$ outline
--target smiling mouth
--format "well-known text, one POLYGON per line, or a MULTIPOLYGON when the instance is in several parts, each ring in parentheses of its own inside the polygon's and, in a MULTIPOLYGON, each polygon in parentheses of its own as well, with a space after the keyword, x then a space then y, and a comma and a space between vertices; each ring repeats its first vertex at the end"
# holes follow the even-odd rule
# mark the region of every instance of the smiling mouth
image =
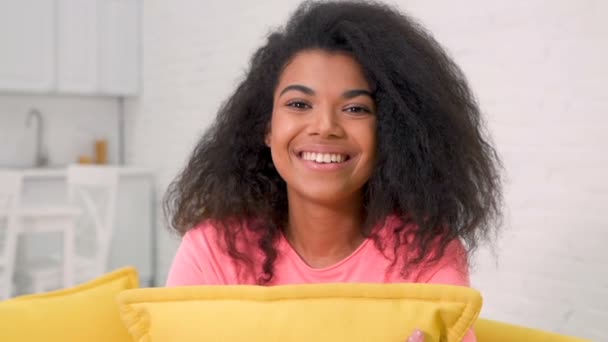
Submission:
POLYGON ((349 160, 350 156, 346 154, 338 153, 329 153, 307 152, 300 152, 299 157, 304 160, 322 164, 343 163, 349 160))

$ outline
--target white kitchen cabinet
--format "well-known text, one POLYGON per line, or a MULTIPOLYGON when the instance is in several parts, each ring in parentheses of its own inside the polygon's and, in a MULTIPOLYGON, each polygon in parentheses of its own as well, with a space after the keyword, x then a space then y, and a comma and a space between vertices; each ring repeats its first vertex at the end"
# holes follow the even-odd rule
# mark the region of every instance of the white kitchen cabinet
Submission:
POLYGON ((57 0, 57 92, 93 94, 98 91, 98 65, 99 61, 98 54, 98 13, 97 6, 98 0, 57 0))
POLYGON ((0 90, 11 91, 38 92, 49 92, 54 88, 55 58, 55 16, 54 12, 55 0, 0 0, 0 90))
POLYGON ((140 10, 138 0, 101 0, 99 4, 99 21, 100 34, 99 38, 100 78, 100 84, 101 92, 107 94, 115 94, 132 95, 138 92, 140 75, 139 71, 140 31, 139 18, 140 10))
POLYGON ((140 74, 140 0, 0 0, 0 90, 22 92, 69 93, 123 96, 135 95, 139 92, 140 74))

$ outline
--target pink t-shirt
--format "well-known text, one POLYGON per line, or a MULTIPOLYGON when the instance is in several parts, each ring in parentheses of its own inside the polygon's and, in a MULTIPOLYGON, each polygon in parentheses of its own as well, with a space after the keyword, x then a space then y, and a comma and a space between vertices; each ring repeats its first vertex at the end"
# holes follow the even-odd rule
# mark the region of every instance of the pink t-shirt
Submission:
MULTIPOLYGON (((449 244, 442 258, 433 266, 410 271, 405 279, 399 274, 400 267, 393 267, 393 271, 388 271, 392 261, 376 248, 373 240, 367 239, 350 255, 334 265, 322 269, 313 268, 306 264, 282 235, 277 246, 278 256, 274 265, 274 277, 270 285, 302 284, 313 283, 396 283, 403 282, 436 283, 469 286, 467 258, 462 245, 458 239, 449 244)), ((254 284, 254 279, 244 280, 239 275, 236 265, 218 244, 216 230, 206 221, 186 233, 176 254, 167 281, 167 286, 254 284)), ((471 330, 463 341, 474 342, 476 338, 471 330)), ((389 230, 384 227, 377 233, 382 239, 389 230)), ((389 219, 387 226, 392 223, 389 219)))

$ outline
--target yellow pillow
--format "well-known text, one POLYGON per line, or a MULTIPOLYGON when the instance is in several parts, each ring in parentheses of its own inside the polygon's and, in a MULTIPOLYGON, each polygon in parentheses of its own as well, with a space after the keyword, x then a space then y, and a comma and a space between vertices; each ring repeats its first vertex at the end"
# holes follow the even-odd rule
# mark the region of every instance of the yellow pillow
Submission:
POLYGON ((143 289, 123 291, 118 297, 121 315, 135 342, 162 341, 229 341, 233 342, 300 341, 330 342, 341 341, 405 341, 416 327, 424 331, 427 342, 442 341, 455 342, 461 340, 478 316, 482 302, 480 294, 473 289, 454 286, 422 284, 317 284, 268 287, 248 286, 209 286, 143 289))
POLYGON ((5 301, 0 303, 0 341, 79 341, 94 342, 99 341, 128 342, 132 341, 120 318, 116 301, 117 294, 123 290, 139 287, 137 273, 134 268, 126 267, 107 274, 97 279, 72 288, 45 293, 25 296, 5 301))

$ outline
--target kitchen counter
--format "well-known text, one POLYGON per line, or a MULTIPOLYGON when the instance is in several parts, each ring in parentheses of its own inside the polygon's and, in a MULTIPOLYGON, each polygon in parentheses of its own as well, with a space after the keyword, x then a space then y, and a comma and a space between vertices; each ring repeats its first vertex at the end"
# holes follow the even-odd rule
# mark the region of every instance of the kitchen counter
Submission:
MULTIPOLYGON (((63 178, 67 177, 67 167, 49 167, 47 168, 26 168, 21 170, 25 179, 63 178)), ((120 176, 153 176, 153 171, 149 169, 139 167, 123 166, 118 166, 120 176)))

